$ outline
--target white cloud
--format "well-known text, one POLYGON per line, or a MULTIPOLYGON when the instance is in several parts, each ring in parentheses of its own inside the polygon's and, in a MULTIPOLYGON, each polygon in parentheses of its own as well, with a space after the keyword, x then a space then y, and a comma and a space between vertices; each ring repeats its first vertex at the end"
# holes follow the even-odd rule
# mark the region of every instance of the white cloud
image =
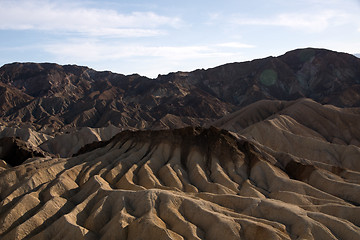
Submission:
POLYGON ((231 51, 224 51, 216 47, 224 44, 209 46, 153 46, 135 45, 118 43, 112 44, 108 44, 95 40, 92 41, 77 40, 70 42, 52 44, 45 46, 45 51, 54 55, 63 60, 92 61, 96 61, 115 60, 136 57, 151 57, 162 58, 172 60, 179 60, 201 58, 210 58, 232 56, 238 54, 238 53, 231 51))
POLYGON ((6 0, 1 2, 0 15, 0 29, 25 30, 40 30, 70 33, 79 33, 94 36, 127 37, 132 36, 151 36, 163 34, 163 31, 158 29, 165 27, 177 27, 181 22, 180 18, 172 17, 162 16, 152 12, 133 12, 125 14, 119 13, 113 10, 105 9, 100 9, 85 7, 66 1, 66 4, 59 2, 44 0, 27 1, 23 0, 19 1, 10 1, 6 0))
POLYGON ((304 30, 309 31, 321 31, 326 29, 331 25, 341 25, 351 21, 351 16, 343 12, 332 10, 324 10, 324 11, 312 13, 287 13, 279 14, 275 16, 266 18, 234 18, 233 21, 235 24, 244 25, 253 25, 276 26, 280 26, 304 30))

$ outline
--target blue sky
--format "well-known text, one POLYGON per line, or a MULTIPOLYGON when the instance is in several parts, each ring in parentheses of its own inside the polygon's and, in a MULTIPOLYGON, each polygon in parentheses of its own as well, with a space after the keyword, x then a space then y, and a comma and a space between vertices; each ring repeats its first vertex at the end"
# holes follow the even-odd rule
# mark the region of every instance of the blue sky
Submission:
POLYGON ((355 54, 360 52, 360 0, 300 0, 296 1, 284 0, 255 0, 251 1, 233 0, 212 1, 198 0, 187 0, 179 1, 165 0, 147 1, 143 0, 123 1, 107 0, 103 1, 87 0, 65 0, 61 1, 39 0, 0 0, 0 65, 12 62, 55 62, 61 64, 70 64, 85 65, 98 70, 106 70, 126 74, 137 73, 151 77, 174 71, 189 71, 201 68, 208 68, 231 62, 238 62, 270 56, 278 56, 292 49, 307 47, 318 47, 355 54))

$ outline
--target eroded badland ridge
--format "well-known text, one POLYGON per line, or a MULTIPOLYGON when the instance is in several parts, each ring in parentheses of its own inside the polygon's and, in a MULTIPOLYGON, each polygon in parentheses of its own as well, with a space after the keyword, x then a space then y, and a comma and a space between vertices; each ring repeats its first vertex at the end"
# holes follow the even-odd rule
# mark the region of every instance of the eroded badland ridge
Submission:
POLYGON ((72 65, 25 63, 12 63, 0 68, 0 211, 0 239, 282 239, 360 239, 360 113, 360 59, 348 54, 309 48, 291 51, 281 56, 225 65, 210 69, 171 73, 151 79, 134 74, 128 76, 107 72, 98 72, 89 68, 72 65))

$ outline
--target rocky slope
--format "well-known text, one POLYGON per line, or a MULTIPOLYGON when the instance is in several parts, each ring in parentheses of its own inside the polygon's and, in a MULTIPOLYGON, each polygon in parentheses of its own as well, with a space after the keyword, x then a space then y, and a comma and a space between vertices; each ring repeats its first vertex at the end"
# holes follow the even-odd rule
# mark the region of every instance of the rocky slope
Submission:
POLYGON ((222 117, 227 114, 262 99, 292 100, 304 97, 310 98, 322 104, 330 104, 341 107, 360 107, 360 60, 352 55, 321 49, 308 48, 291 51, 281 56, 255 60, 250 62, 228 64, 211 69, 172 73, 165 75, 159 75, 155 80, 137 75, 126 76, 109 72, 100 72, 84 67, 69 65, 61 66, 56 64, 16 63, 6 65, 0 68, 0 117, 10 126, 23 126, 28 123, 38 130, 47 131, 77 127, 104 127, 110 124, 120 128, 157 129, 180 127, 191 125, 199 126, 222 117))
POLYGON ((260 101, 241 110, 233 113, 213 123, 214 126, 229 130, 240 135, 248 138, 260 145, 265 146, 272 151, 288 153, 300 159, 304 159, 314 165, 329 169, 335 167, 340 169, 344 168, 356 171, 360 170, 359 160, 360 152, 360 108, 339 108, 329 105, 324 106, 309 99, 301 99, 294 101, 260 101))

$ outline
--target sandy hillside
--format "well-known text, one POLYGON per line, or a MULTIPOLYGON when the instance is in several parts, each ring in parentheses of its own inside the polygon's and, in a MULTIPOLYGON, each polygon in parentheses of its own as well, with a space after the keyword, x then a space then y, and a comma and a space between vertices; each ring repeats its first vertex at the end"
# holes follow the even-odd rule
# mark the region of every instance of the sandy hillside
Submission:
POLYGON ((104 145, 89 145, 81 150, 83 154, 70 158, 32 158, 17 167, 1 170, 0 175, 0 195, 1 199, 0 218, 0 239, 113 239, 354 239, 360 238, 360 199, 360 175, 357 169, 351 170, 342 164, 314 164, 306 159, 269 149, 246 139, 216 128, 203 129, 191 127, 177 130, 122 132, 104 145))

